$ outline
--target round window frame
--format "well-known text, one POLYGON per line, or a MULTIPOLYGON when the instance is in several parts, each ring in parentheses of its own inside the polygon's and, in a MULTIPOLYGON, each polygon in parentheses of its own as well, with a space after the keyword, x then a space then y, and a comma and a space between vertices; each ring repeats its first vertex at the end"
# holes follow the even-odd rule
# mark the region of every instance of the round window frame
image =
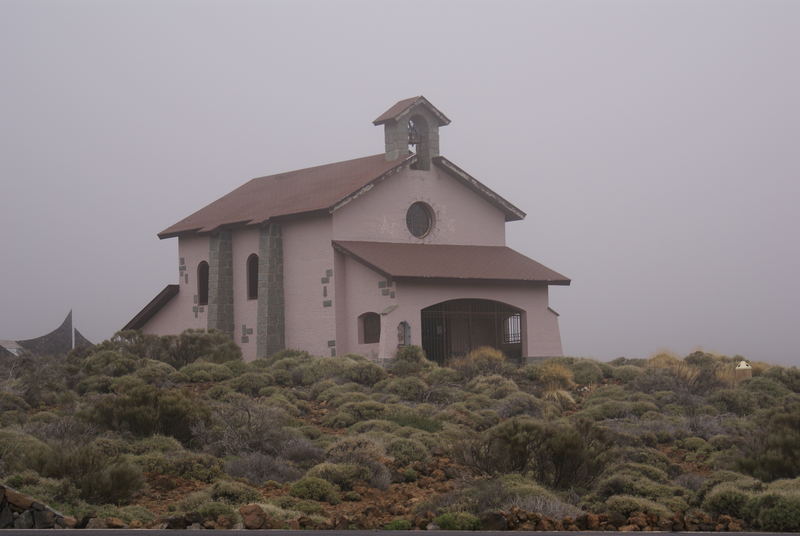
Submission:
POLYGON ((422 239, 429 235, 433 230, 436 222, 435 213, 432 207, 427 203, 423 201, 416 201, 408 207, 406 214, 406 227, 409 233, 414 237, 418 239, 422 239), (424 212, 427 217, 427 223, 428 221, 427 229, 422 233, 418 235, 413 231, 410 219, 410 213, 414 207, 420 207, 424 212))

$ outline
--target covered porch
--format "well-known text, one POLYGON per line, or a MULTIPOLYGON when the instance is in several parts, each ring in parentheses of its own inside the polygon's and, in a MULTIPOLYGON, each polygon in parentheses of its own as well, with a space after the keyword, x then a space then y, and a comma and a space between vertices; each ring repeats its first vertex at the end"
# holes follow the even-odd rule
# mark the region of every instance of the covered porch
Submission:
POLYGON ((483 346, 488 346, 499 349, 509 358, 518 359, 522 357, 522 347, 524 319, 524 311, 496 300, 465 298, 441 302, 421 310, 421 344, 428 358, 439 363, 444 363, 450 359, 464 356, 473 350, 483 346))

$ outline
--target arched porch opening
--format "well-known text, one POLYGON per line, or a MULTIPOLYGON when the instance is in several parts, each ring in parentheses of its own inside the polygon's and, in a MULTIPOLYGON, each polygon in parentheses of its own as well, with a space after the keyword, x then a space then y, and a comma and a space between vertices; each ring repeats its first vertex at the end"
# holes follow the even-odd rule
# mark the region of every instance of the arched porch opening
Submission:
POLYGON ((441 363, 455 357, 460 357, 481 346, 490 346, 503 351, 508 358, 517 359, 522 357, 523 325, 523 310, 498 301, 483 299, 455 299, 439 303, 421 310, 422 345, 429 359, 441 363))

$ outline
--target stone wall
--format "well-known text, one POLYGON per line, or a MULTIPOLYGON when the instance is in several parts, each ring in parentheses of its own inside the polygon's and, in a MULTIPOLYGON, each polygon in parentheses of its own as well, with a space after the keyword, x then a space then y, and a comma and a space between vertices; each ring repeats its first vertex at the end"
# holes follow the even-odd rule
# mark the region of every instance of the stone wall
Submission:
POLYGON ((259 248, 258 304, 257 321, 257 357, 266 357, 285 348, 285 312, 282 233, 280 225, 272 223, 262 226, 260 235, 259 248))
POLYGON ((210 238, 209 263, 209 292, 208 315, 208 329, 216 329, 234 337, 233 277, 232 237, 230 231, 224 230, 216 233, 210 238))
POLYGON ((0 529, 28 529, 73 528, 78 524, 75 518, 64 515, 9 487, 0 484, 0 529))

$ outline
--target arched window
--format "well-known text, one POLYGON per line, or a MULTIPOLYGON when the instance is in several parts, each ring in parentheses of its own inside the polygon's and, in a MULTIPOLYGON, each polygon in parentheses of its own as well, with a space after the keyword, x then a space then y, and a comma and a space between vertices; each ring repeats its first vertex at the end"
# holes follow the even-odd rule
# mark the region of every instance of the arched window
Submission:
POLYGON ((412 165, 413 169, 430 170, 431 154, 428 123, 422 115, 416 114, 409 119, 408 124, 408 141, 409 149, 413 148, 418 160, 412 165))
POLYGON ((359 344, 367 344, 378 343, 380 340, 380 332, 381 328, 380 317, 378 313, 370 312, 362 314, 358 318, 359 344))
POLYGON ((251 254, 247 260, 247 295, 248 299, 258 299, 258 283, 259 257, 255 254, 251 254))
POLYGON ((411 328, 408 322, 403 321, 399 323, 397 331, 398 333, 398 347, 411 345, 411 328))
POLYGON ((197 273, 197 289, 198 305, 208 305, 209 285, 209 266, 206 261, 202 261, 198 264, 197 273))

